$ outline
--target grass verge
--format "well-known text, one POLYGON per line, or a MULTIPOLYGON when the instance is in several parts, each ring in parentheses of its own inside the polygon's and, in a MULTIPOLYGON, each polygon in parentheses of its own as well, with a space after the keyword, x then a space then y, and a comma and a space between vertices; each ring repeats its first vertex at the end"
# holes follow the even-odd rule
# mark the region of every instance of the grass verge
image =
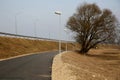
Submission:
POLYGON ((64 54, 62 54, 61 60, 62 60, 64 64, 70 64, 67 67, 68 71, 69 69, 70 71, 69 75, 75 77, 75 80, 120 80, 120 50, 118 49, 94 49, 89 51, 89 55, 85 56, 86 55, 81 55, 76 52, 68 52, 64 54))

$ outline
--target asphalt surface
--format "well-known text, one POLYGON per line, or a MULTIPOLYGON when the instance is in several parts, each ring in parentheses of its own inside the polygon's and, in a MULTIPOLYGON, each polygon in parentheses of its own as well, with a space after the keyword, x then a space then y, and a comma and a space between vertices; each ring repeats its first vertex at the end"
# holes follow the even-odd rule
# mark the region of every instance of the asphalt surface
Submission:
POLYGON ((0 62, 0 80, 51 80, 51 70, 53 57, 59 52, 55 51, 57 52, 51 52, 36 54, 31 55, 17 58, 9 60, 1 61, 0 62))

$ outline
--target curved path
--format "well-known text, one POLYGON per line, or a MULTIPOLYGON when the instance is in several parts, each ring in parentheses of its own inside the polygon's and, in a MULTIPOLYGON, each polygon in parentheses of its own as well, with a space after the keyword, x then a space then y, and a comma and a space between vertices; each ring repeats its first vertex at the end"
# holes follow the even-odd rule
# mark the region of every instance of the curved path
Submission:
POLYGON ((56 51, 54 52, 48 52, 44 53, 36 54, 31 55, 17 58, 3 61, 0 61, 0 80, 51 80, 51 74, 52 60, 54 56, 59 52, 56 51))

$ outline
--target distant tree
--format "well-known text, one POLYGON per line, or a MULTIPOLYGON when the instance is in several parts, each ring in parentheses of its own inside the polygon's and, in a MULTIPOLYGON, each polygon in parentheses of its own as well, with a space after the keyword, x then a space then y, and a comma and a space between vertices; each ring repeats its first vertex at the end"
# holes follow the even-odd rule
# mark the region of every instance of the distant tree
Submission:
POLYGON ((116 40, 116 44, 120 45, 120 24, 117 24, 116 32, 117 36, 116 40))
POLYGON ((75 39, 80 45, 81 43, 81 46, 80 53, 84 54, 88 54, 87 53, 90 49, 95 47, 97 44, 105 42, 108 43, 113 43, 115 40, 115 31, 116 25, 115 25, 117 21, 117 20, 110 10, 106 9, 102 10, 95 4, 85 4, 83 5, 79 7, 78 6, 76 13, 73 14, 69 19, 66 26, 68 28, 72 31, 76 33, 75 39))

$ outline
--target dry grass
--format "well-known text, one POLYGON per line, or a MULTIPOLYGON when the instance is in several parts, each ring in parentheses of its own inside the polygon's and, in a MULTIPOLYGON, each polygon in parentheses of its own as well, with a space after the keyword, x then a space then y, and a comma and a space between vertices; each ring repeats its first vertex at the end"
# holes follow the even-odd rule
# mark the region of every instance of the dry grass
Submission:
POLYGON ((120 46, 118 45, 106 44, 99 44, 98 47, 100 49, 107 49, 105 48, 110 49, 120 49, 120 46))
MULTIPOLYGON (((0 59, 6 58, 19 55, 24 54, 32 53, 37 52, 47 51, 58 50, 58 42, 49 41, 41 40, 34 40, 26 39, 18 38, 4 37, 0 37, 0 59)), ((65 50, 65 43, 62 43, 62 50, 65 50)), ((69 49, 72 49, 72 44, 67 45, 69 46, 69 49)))
POLYGON ((69 74, 71 74, 71 76, 76 76, 76 80, 120 80, 120 49, 93 49, 94 50, 90 50, 89 55, 85 56, 86 55, 82 55, 76 52, 69 52, 65 54, 62 55, 62 59, 64 63, 70 64, 70 66, 68 66, 69 70, 73 71, 69 74))

